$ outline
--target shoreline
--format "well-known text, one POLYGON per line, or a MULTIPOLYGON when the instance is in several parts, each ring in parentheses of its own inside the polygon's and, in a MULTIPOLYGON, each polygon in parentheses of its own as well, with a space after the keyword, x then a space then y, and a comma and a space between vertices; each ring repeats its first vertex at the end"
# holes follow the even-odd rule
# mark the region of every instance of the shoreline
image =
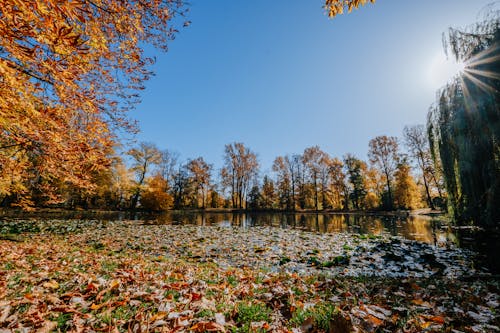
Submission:
POLYGON ((222 208, 210 208, 202 209, 194 208, 174 210, 174 209, 161 211, 131 210, 116 210, 94 209, 77 209, 55 208, 42 208, 38 207, 30 210, 26 210, 10 208, 0 208, 0 217, 8 217, 51 214, 93 214, 149 214, 153 215, 157 214, 180 213, 216 213, 225 214, 229 213, 244 214, 283 214, 290 215, 294 214, 321 215, 357 215, 380 216, 398 216, 402 217, 415 216, 437 216, 447 218, 446 212, 428 209, 383 211, 373 210, 350 210, 346 211, 340 210, 313 210, 309 209, 301 210, 261 210, 222 208))

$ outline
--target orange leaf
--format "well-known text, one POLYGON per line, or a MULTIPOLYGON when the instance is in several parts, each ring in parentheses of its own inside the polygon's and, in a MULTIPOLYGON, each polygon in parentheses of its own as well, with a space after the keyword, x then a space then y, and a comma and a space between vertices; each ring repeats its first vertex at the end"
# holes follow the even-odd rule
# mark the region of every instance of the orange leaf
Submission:
POLYGON ((369 321, 372 325, 377 327, 378 326, 382 325, 383 323, 383 321, 376 317, 372 315, 370 315, 367 317, 367 321, 369 321))
POLYGON ((163 311, 159 312, 154 315, 150 318, 150 322, 153 322, 157 320, 163 319, 167 314, 166 312, 161 312, 163 311))
POLYGON ((94 303, 89 307, 93 310, 98 310, 103 307, 107 305, 109 303, 105 302, 97 305, 94 303))
POLYGON ((441 316, 431 316, 433 317, 428 317, 428 319, 432 321, 440 324, 444 324, 445 323, 445 319, 441 316))

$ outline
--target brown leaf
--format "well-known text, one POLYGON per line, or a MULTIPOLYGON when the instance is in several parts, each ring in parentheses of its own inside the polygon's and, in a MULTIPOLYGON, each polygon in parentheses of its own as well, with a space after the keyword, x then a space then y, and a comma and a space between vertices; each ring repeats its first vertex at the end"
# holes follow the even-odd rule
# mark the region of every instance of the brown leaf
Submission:
POLYGON ((55 322, 49 321, 45 321, 45 322, 41 328, 36 331, 39 333, 48 333, 52 331, 57 327, 57 323, 55 322))
POLYGON ((50 280, 50 281, 43 283, 42 287, 50 289, 55 290, 59 288, 59 286, 58 282, 54 280, 50 280))
POLYGON ((196 332, 225 332, 225 328, 221 325, 213 322, 198 322, 189 329, 192 330, 196 332))
POLYGON ((6 320, 9 316, 10 312, 12 308, 10 305, 7 305, 6 307, 5 305, 1 311, 0 318, 0 324, 6 321, 6 320))

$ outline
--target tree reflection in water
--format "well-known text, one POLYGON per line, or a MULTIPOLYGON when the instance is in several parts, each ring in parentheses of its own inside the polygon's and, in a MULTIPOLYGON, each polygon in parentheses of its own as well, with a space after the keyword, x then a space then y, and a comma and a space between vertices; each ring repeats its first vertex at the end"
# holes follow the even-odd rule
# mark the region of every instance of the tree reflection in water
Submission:
POLYGON ((258 226, 267 226, 285 229, 290 228, 313 232, 328 233, 348 232, 369 235, 384 235, 400 236, 409 239, 437 245, 447 242, 456 242, 456 238, 446 225, 446 220, 424 216, 410 216, 406 217, 396 216, 383 216, 356 214, 333 214, 299 213, 255 212, 248 213, 236 212, 225 213, 207 212, 172 211, 156 215, 146 214, 135 216, 135 218, 153 224, 174 224, 172 223, 206 226, 226 225, 247 228, 258 226))

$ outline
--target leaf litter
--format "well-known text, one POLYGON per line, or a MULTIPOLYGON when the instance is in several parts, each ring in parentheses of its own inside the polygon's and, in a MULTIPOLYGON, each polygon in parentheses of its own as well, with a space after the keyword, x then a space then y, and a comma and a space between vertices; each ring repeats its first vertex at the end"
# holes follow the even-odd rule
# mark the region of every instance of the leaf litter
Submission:
POLYGON ((440 247, 389 236, 368 236, 345 233, 319 234, 290 229, 264 227, 236 228, 225 226, 208 227, 172 225, 144 225, 135 221, 51 220, 0 220, 1 234, 17 236, 0 238, 0 332, 42 332, 59 331, 82 332, 408 332, 434 331, 453 332, 499 332, 499 279, 473 266, 472 253, 449 245, 440 247))

